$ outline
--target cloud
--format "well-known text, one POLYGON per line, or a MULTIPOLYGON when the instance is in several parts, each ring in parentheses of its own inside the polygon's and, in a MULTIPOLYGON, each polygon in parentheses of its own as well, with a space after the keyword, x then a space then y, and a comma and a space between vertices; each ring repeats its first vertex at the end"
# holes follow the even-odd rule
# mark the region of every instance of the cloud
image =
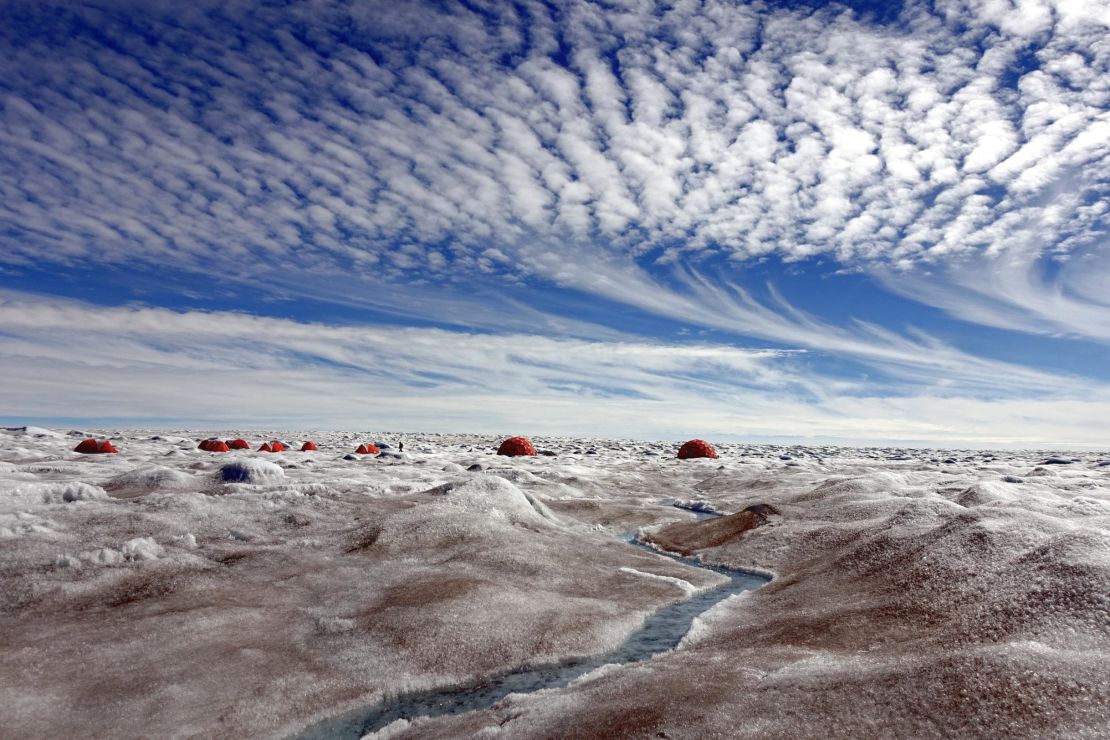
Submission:
POLYGON ((32 267, 68 274, 90 264, 252 287, 274 298, 309 297, 457 330, 340 328, 236 314, 80 307, 19 299, 0 308, 1 346, 22 391, 5 398, 13 413, 63 414, 80 379, 107 373, 87 413, 180 415, 181 397, 197 397, 202 418, 265 417, 277 386, 287 405, 268 418, 304 419, 322 406, 336 423, 381 412, 400 423, 418 409, 432 426, 481 407, 484 424, 517 423, 525 407, 557 426, 580 394, 593 403, 579 422, 642 435, 695 426, 801 435, 817 425, 859 438, 1086 439, 1103 423, 1073 406, 1081 396, 1100 409, 1106 389, 1095 382, 981 357, 883 314, 841 324, 803 311, 774 289, 753 285, 752 268, 764 260, 869 274, 891 291, 985 326, 1110 343, 1106 237, 1110 182, 1110 116, 1103 81, 1110 75, 1107 4, 1085 0, 909 1, 880 21, 838 5, 701 3, 462 3, 305 1, 285 4, 97 1, 88 3, 11 2, 0 32, 0 275, 32 267), (802 352, 672 344, 621 333, 604 313, 617 307, 802 352), (1012 434, 1005 424, 1023 424, 1022 400, 1036 397, 1035 431, 1012 434))
POLYGON ((1037 212, 1015 214, 1006 248, 954 259, 927 272, 910 272, 878 270, 874 273, 890 290, 943 309, 961 319, 1003 329, 1082 339, 1105 344, 1110 342, 1110 305, 1104 287, 1110 283, 1110 253, 1105 219, 1110 200, 1089 200, 1082 190, 1066 188, 1057 193, 1054 206, 1037 212), (1066 243, 1047 251, 1043 235, 1056 227, 1067 232, 1066 243), (1057 208, 1062 203, 1074 204, 1074 209, 1057 208))
POLYGON ((609 272, 604 264, 583 265, 582 272, 567 281, 619 303, 628 304, 659 315, 795 347, 825 352, 854 360, 878 371, 880 375, 920 387, 949 388, 981 395, 1045 393, 1063 381, 1085 386, 1086 380, 1029 369, 1019 365, 982 358, 966 352, 918 329, 900 333, 876 324, 857 320, 845 325, 832 323, 797 308, 770 285, 770 300, 763 303, 746 290, 718 276, 712 279, 691 270, 672 273, 672 285, 665 284, 630 265, 618 265, 609 272))
POLYGON ((838 6, 671 6, 519 3, 474 10, 463 4, 304 2, 283 9, 242 2, 185 10, 174 4, 13 4, 3 32, 5 90, 0 112, 0 237, 10 264, 148 263, 217 274, 240 268, 362 275, 387 282, 542 279, 588 291, 618 292, 565 263, 598 259, 646 268, 726 256, 736 266, 768 254, 792 261, 820 255, 915 285, 927 270, 1018 251, 1032 223, 1040 229, 1033 261, 1047 254, 1088 255, 1093 233, 1103 230, 1109 157, 1104 79, 1110 57, 1104 2, 1002 2, 908 3, 898 21, 877 25, 838 6))
POLYGON ((205 427, 375 428, 597 435, 650 438, 708 435, 882 442, 903 441, 989 445, 1090 444, 1090 434, 1109 432, 1110 390, 1094 384, 1049 389, 1035 402, 1014 394, 985 399, 969 396, 961 386, 937 387, 914 394, 874 395, 881 385, 828 376, 813 369, 804 353, 713 344, 570 340, 523 334, 490 335, 434 329, 349 327, 223 312, 178 312, 155 308, 109 308, 8 294, 0 302, 0 356, 6 371, 0 402, 10 417, 118 419, 133 425, 181 424, 205 427))
MULTIPOLYGON (((155 308, 103 308, 81 303, 50 301, 15 294, 0 300, 1 351, 12 361, 53 362, 83 368, 73 390, 78 394, 121 371, 148 371, 143 387, 163 385, 168 377, 192 376, 211 386, 219 398, 244 384, 230 379, 237 371, 288 373, 311 385, 313 375, 343 380, 375 397, 384 391, 446 395, 470 392, 496 393, 505 388, 522 395, 578 385, 583 395, 654 398, 662 388, 673 387, 713 394, 737 387, 786 388, 801 381, 779 365, 796 352, 780 350, 738 348, 720 345, 680 345, 626 341, 590 341, 521 334, 483 334, 435 329, 352 327, 302 322, 230 312, 179 312, 155 308)), ((113 377, 110 383, 124 396, 137 390, 113 377)), ((64 385, 75 378, 52 374, 48 384, 64 385)), ((37 393, 24 397, 32 405, 43 398, 37 393)), ((167 384, 170 397, 177 395, 177 382, 167 384)))

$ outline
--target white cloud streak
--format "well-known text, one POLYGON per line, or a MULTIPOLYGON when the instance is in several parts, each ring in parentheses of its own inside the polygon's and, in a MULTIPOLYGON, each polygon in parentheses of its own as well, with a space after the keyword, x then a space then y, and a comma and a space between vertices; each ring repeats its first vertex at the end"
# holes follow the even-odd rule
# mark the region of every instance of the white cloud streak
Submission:
POLYGON ((13 417, 65 417, 130 419, 134 424, 375 429, 551 433, 656 438, 700 435, 813 438, 876 442, 912 441, 950 444, 1039 446, 1047 443, 1092 446, 1110 430, 1110 391, 1098 385, 1063 387, 1032 401, 1015 394, 984 400, 968 395, 966 386, 934 387, 913 395, 875 396, 878 386, 822 376, 809 366, 803 353, 715 345, 562 340, 526 334, 494 335, 424 329, 346 327, 220 312, 178 312, 152 308, 103 308, 81 303, 49 301, 11 294, 0 300, 0 359, 5 369, 0 405, 13 417))

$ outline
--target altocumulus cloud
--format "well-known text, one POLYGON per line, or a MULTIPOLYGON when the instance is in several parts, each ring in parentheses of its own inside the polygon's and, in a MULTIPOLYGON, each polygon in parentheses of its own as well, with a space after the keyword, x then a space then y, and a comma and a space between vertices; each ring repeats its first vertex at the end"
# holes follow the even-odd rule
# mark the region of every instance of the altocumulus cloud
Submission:
MULTIPOLYGON (((750 409, 812 403, 830 413, 837 399, 937 393, 1012 405, 1060 381, 1037 371, 973 356, 925 334, 895 332, 878 322, 840 325, 801 312, 775 293, 760 301, 729 279, 760 259, 824 263, 873 276, 890 290, 980 324, 1007 330, 1110 340, 1109 264, 1105 247, 1110 165, 1110 5, 1093 0, 908 3, 879 20, 837 4, 591 3, 166 3, 107 1, 80 3, 8 2, 3 9, 0 120, 0 260, 10 266, 49 265, 63 271, 90 261, 215 276, 242 275, 276 289, 360 305, 403 301, 423 318, 488 324, 472 287, 546 285, 733 334, 851 358, 883 376, 871 390, 823 376, 792 355, 768 355, 734 387, 750 409)), ((531 327, 612 342, 625 340, 595 325, 525 307, 531 327)), ((621 391, 666 402, 659 387, 622 376, 621 391)), ((964 435, 993 434, 996 408, 959 427, 964 435)), ((1069 378, 1071 398, 1102 399, 1101 385, 1069 378)), ((844 407, 835 414, 897 418, 898 408, 844 407)), ((644 372, 657 371, 646 350, 626 357, 644 372)))

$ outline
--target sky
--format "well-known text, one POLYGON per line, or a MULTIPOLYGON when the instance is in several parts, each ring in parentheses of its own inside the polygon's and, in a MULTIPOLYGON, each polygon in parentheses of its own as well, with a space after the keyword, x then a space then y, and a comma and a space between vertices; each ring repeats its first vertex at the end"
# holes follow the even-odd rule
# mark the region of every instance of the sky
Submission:
POLYGON ((3 0, 0 14, 0 422, 87 426, 410 430, 736 441, 992 447, 1110 447, 1110 0, 947 0, 891 2, 458 2, 3 0))

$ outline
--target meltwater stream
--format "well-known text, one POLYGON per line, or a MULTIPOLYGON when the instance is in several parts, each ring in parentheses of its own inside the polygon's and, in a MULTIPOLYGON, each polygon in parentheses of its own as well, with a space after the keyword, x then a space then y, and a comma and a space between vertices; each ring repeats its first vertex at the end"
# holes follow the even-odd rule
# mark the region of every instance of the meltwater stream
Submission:
POLYGON ((729 596, 757 588, 770 580, 766 576, 702 564, 695 560, 659 552, 631 540, 630 544, 685 564, 723 574, 731 580, 717 588, 697 594, 687 600, 659 609, 616 650, 599 656, 577 659, 559 664, 522 668, 453 687, 406 693, 387 698, 381 703, 320 722, 296 736, 299 740, 346 739, 356 740, 397 720, 458 714, 490 707, 512 693, 527 693, 543 689, 564 687, 577 678, 607 664, 621 664, 638 662, 675 647, 687 632, 696 617, 729 596))

